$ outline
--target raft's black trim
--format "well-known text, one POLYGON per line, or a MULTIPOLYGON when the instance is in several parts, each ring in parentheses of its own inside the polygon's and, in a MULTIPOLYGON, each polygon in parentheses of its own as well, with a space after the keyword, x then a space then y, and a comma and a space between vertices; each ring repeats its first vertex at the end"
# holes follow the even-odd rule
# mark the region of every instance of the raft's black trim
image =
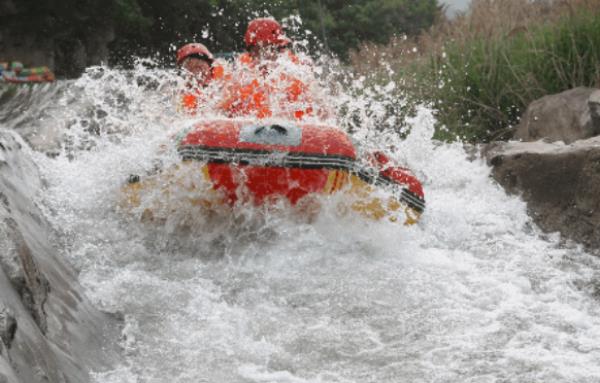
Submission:
POLYGON ((373 185, 392 190, 393 194, 398 194, 398 189, 400 186, 400 195, 399 199, 404 202, 421 214, 425 209, 425 200, 402 185, 400 185, 394 180, 381 174, 378 170, 371 168, 361 168, 355 165, 354 169, 349 169, 349 171, 355 174, 365 182, 373 185))
POLYGON ((310 168, 317 169, 325 168, 332 169, 348 169, 350 164, 354 164, 355 159, 347 156, 316 154, 297 152, 276 152, 264 150, 229 148, 218 148, 195 145, 183 145, 178 148, 178 153, 182 156, 183 160, 192 160, 222 163, 233 163, 245 165, 310 168))
POLYGON ((184 161, 191 160, 213 163, 229 163, 254 166, 311 169, 344 170, 357 176, 366 183, 390 189, 397 198, 421 214, 425 208, 425 203, 424 199, 413 193, 404 186, 399 184, 392 179, 383 175, 376 169, 359 166, 355 158, 347 156, 296 152, 276 152, 264 150, 229 148, 219 148, 196 145, 183 145, 178 148, 179 153, 184 161))

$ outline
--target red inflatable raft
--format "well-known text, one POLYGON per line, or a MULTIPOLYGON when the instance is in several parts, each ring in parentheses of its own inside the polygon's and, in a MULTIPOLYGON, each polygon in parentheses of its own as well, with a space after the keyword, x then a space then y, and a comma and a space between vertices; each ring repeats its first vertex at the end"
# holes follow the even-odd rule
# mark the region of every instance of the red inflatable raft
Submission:
POLYGON ((178 151, 184 162, 201 162, 205 176, 216 190, 223 192, 228 203, 232 204, 241 198, 246 198, 258 204, 276 198, 286 198, 291 204, 295 204, 307 195, 315 193, 330 194, 340 191, 348 191, 357 196, 351 207, 374 218, 382 218, 392 212, 406 212, 406 223, 415 223, 425 207, 422 185, 408 169, 395 166, 381 153, 370 154, 366 167, 357 157, 357 152, 349 137, 338 128, 305 124, 283 123, 257 123, 227 120, 201 122, 184 134, 178 145, 178 151), (389 191, 390 199, 385 201, 380 197, 371 196, 378 187, 389 191))

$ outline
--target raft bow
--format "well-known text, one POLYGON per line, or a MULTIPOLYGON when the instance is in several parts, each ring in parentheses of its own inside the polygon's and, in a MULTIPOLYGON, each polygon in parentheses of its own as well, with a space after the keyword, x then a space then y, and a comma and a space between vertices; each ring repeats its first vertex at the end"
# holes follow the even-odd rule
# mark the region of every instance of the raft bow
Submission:
MULTIPOLYGON (((359 161, 356 149, 347 135, 337 128, 307 124, 276 123, 272 124, 259 124, 241 121, 219 120, 200 123, 181 136, 177 149, 184 165, 198 164, 205 180, 224 195, 224 203, 233 204, 241 198, 250 200, 256 204, 262 204, 273 199, 284 198, 294 205, 311 194, 332 194, 341 192, 348 193, 350 208, 370 218, 379 219, 386 217, 393 221, 398 220, 398 215, 404 212, 404 223, 411 224, 416 222, 425 209, 425 203, 421 182, 407 169, 396 166, 382 153, 378 152, 369 155, 366 161, 359 161), (387 191, 387 197, 382 197, 376 192, 381 189, 387 191)), ((129 186, 139 191, 141 185, 129 186)))

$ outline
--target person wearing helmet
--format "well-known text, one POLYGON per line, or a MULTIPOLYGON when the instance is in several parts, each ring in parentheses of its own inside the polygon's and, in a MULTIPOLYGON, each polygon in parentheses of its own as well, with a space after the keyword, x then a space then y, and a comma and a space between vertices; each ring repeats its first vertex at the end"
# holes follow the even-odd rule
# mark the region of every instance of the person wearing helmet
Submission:
POLYGON ((205 88, 212 82, 216 80, 224 80, 230 77, 226 72, 223 64, 215 60, 213 55, 206 46, 200 43, 191 43, 183 46, 177 52, 176 58, 178 67, 183 70, 188 79, 186 92, 182 95, 181 104, 187 112, 194 113, 198 107, 201 94, 201 89, 205 88))
POLYGON ((291 40, 285 36, 283 29, 277 21, 271 18, 258 18, 251 21, 248 26, 244 37, 244 41, 248 51, 247 56, 242 56, 242 61, 258 61, 267 60, 271 61, 276 59, 282 52, 288 50, 291 45, 291 40))
POLYGON ((198 43, 191 43, 185 45, 178 50, 176 55, 177 65, 187 73, 194 77, 199 86, 205 86, 210 82, 212 75, 212 65, 214 61, 214 58, 212 54, 205 45, 198 43))
POLYGON ((242 74, 228 89, 222 107, 230 116, 251 115, 258 118, 271 117, 274 113, 273 108, 277 109, 276 114, 281 117, 282 111, 290 112, 283 114, 288 117, 299 119, 312 112, 312 106, 296 108, 296 106, 307 103, 306 92, 308 88, 303 81, 288 74, 284 73, 286 67, 282 67, 283 71, 272 71, 284 62, 278 62, 279 58, 288 58, 291 65, 299 65, 300 61, 290 50, 291 40, 285 36, 283 29, 277 21, 271 18, 258 18, 250 22, 244 36, 244 41, 248 51, 237 58, 236 67, 242 74))

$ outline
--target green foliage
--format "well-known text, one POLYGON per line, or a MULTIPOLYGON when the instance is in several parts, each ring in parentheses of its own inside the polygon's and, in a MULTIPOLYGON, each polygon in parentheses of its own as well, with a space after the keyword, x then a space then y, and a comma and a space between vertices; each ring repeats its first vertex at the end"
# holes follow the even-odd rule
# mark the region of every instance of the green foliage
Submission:
POLYGON ((56 35, 58 39, 70 37, 80 37, 84 34, 98 28, 109 25, 113 17, 113 5, 112 0, 108 2, 101 0, 45 0, 41 1, 27 0, 16 1, 17 11, 16 15, 0 19, 2 25, 12 25, 15 32, 30 33, 36 33, 43 36, 56 35))
POLYGON ((121 26, 130 31, 135 31, 139 33, 147 33, 152 24, 152 20, 144 16, 140 6, 137 2, 137 0, 115 0, 114 7, 115 11, 114 12, 115 24, 121 26))
POLYGON ((415 35, 432 25, 440 9, 436 0, 299 0, 294 1, 282 2, 283 6, 278 7, 273 14, 279 17, 284 17, 294 13, 299 14, 304 22, 304 26, 318 36, 321 41, 326 44, 329 49, 345 59, 349 49, 357 48, 361 42, 368 41, 386 45, 391 36, 404 34, 415 35))
MULTIPOLYGON (((243 36, 248 21, 258 16, 273 16, 280 20, 292 16, 300 16, 302 24, 299 30, 290 30, 289 34, 295 38, 310 38, 311 43, 323 43, 324 48, 346 59, 348 49, 355 48, 363 41, 386 43, 391 36, 399 34, 414 34, 431 25, 438 12, 437 0, 168 0, 16 0, 17 15, 0 15, 0 28, 18 34, 39 35, 41 41, 52 40, 63 55, 55 60, 61 68, 61 73, 76 73, 77 69, 68 67, 73 56, 68 53, 91 46, 98 36, 108 36, 113 29, 116 37, 110 44, 111 64, 128 64, 134 56, 153 56, 158 53, 167 63, 172 63, 173 47, 192 41, 204 42, 212 51, 240 51, 244 49, 243 36)), ((314 49, 321 44, 313 44, 314 49)))
POLYGON ((386 43, 393 34, 414 34, 431 25, 439 10, 436 0, 286 0, 267 1, 263 0, 173 0, 167 2, 160 0, 112 0, 117 2, 118 26, 118 37, 114 47, 122 47, 117 51, 133 51, 138 54, 144 55, 158 51, 166 54, 171 43, 177 45, 194 40, 205 41, 213 51, 243 50, 243 34, 248 21, 257 16, 273 16, 280 20, 291 15, 299 15, 303 22, 302 29, 307 29, 329 49, 345 59, 349 48, 355 48, 363 41, 386 43))
POLYGON ((450 43, 446 45, 444 55, 432 58, 428 69, 420 74, 426 98, 433 101, 438 111, 438 119, 442 128, 438 131, 437 138, 450 139, 458 138, 478 142, 509 137, 526 107, 534 100, 544 96, 580 86, 594 86, 600 79, 600 14, 576 13, 555 23, 542 25, 499 38, 490 39, 476 38, 464 43, 450 43))

